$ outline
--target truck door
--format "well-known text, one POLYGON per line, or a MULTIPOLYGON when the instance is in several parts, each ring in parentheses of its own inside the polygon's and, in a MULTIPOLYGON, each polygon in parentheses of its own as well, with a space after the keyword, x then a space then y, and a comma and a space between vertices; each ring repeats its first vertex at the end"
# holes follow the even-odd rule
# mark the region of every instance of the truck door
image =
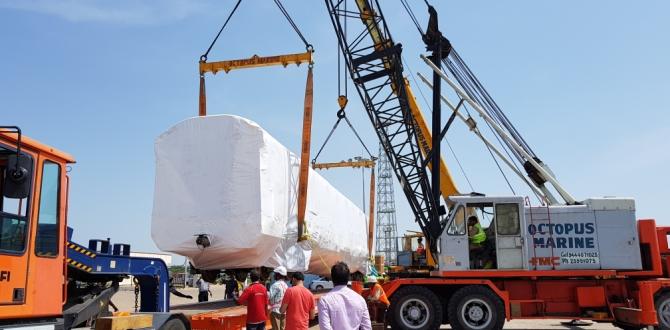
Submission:
POLYGON ((0 305, 11 305, 24 304, 25 300, 29 254, 28 250, 29 232, 29 205, 32 201, 30 197, 26 198, 11 198, 6 196, 5 185, 6 172, 8 168, 7 158, 2 156, 2 151, 8 150, 0 145, 0 305))
POLYGON ((465 270, 469 269, 469 246, 466 226, 465 211, 465 207, 459 205, 454 213, 441 237, 440 242, 439 264, 440 270, 465 270))
POLYGON ((497 203, 495 206, 496 245, 496 247, 498 269, 520 269, 524 268, 523 251, 523 242, 521 230, 521 223, 520 212, 522 205, 518 203, 497 203))

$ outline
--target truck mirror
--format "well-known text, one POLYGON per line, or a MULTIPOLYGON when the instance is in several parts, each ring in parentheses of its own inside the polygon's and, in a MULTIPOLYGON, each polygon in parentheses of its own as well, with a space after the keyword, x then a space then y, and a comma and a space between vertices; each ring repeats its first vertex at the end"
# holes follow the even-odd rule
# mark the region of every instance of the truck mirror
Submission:
POLYGON ((33 164, 31 159, 28 155, 19 155, 13 154, 8 157, 8 163, 5 172, 5 176, 3 190, 4 197, 9 198, 21 199, 29 197, 33 170, 33 164))

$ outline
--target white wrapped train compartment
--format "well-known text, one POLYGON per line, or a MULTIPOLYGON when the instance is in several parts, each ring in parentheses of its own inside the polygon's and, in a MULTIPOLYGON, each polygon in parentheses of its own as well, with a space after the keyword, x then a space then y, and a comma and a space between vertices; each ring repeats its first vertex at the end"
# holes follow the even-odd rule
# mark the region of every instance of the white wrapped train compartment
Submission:
POLYGON ((311 239, 307 242, 296 244, 297 228, 297 193, 299 159, 254 122, 237 116, 221 115, 191 118, 179 123, 158 137, 155 145, 156 163, 156 175, 152 223, 152 238, 160 249, 189 257, 195 267, 203 269, 226 269, 284 265, 290 270, 326 274, 333 263, 340 260, 347 262, 352 270, 363 269, 367 256, 366 239, 366 222, 364 213, 318 174, 310 169, 306 222, 311 239), (211 245, 204 248, 195 244, 198 235, 206 235, 211 245))

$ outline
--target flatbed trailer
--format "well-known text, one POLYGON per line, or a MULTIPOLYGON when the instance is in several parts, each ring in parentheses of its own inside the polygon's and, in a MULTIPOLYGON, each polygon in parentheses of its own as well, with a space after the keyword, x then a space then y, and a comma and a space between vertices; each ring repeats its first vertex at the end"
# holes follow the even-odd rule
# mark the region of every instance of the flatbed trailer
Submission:
MULTIPOLYGON (((221 303, 227 305, 210 311, 198 310, 198 304, 192 304, 180 306, 176 306, 172 312, 180 312, 186 314, 190 322, 191 330, 235 330, 244 328, 246 325, 246 306, 236 305, 234 301, 230 300, 221 303), (191 313, 191 311, 196 313, 191 313)), ((323 293, 317 293, 314 295, 317 302, 323 293)), ((268 330, 271 326, 269 319, 266 323, 268 330)))

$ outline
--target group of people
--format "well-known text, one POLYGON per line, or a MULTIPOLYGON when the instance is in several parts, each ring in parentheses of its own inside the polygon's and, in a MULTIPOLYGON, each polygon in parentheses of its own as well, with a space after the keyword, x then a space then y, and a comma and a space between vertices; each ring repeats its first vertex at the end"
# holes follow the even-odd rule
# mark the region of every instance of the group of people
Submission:
MULTIPOLYGON (((383 309, 388 308, 388 300, 378 282, 369 292, 368 301, 357 292, 348 287, 350 279, 350 271, 347 263, 339 262, 331 267, 331 277, 334 287, 331 291, 320 297, 317 304, 312 293, 304 285, 304 274, 299 272, 292 273, 289 287, 286 267, 281 266, 274 269, 275 282, 271 285, 269 292, 261 281, 260 274, 255 270, 251 270, 250 277, 253 283, 244 290, 237 301, 242 304, 247 306, 247 329, 254 330, 264 330, 268 317, 274 330, 297 330, 308 329, 310 320, 314 319, 318 310, 320 330, 342 330, 357 329, 368 330, 372 329, 368 302, 373 306, 381 304, 383 309)), ((376 316, 379 309, 374 308, 372 315, 376 316)))
POLYGON ((273 329, 308 329, 310 320, 315 317, 315 303, 314 296, 304 285, 304 275, 299 272, 293 273, 290 279, 291 287, 287 282, 287 271, 285 267, 280 266, 274 269, 275 282, 271 286, 269 292, 261 281, 261 276, 257 270, 252 270, 249 275, 252 282, 240 295, 236 302, 243 305, 247 305, 247 320, 246 328, 250 330, 264 330, 269 317, 273 329))

